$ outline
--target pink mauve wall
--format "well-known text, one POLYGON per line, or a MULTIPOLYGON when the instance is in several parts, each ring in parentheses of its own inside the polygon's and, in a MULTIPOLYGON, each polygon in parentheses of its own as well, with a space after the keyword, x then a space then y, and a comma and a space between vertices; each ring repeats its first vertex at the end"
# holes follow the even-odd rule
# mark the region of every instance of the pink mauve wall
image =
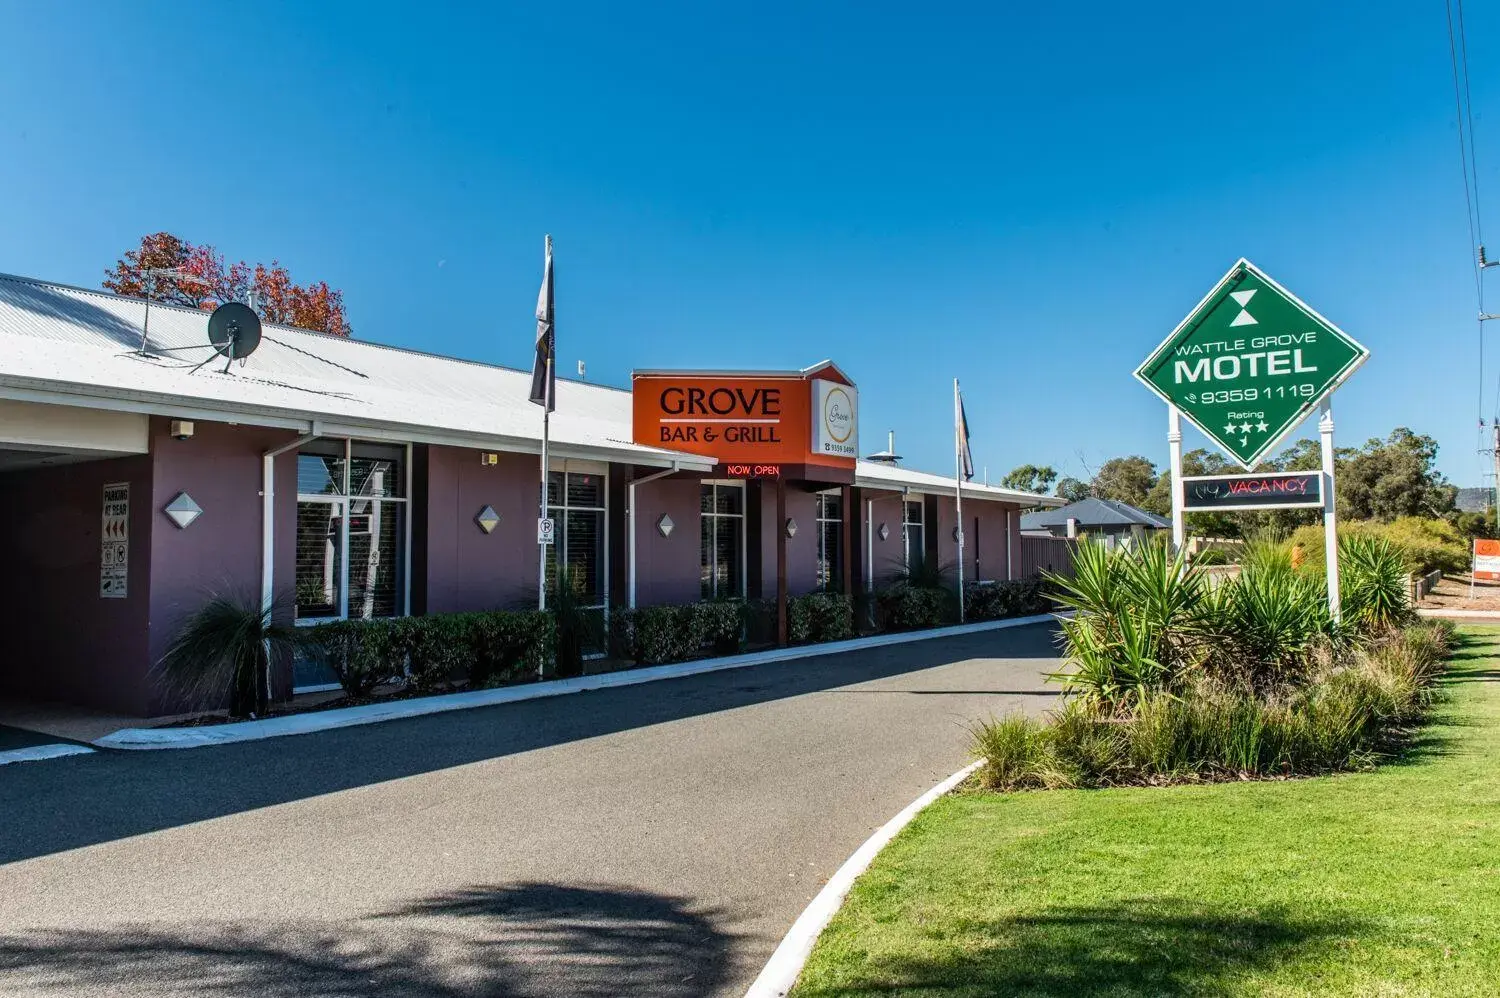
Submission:
MULTIPOLYGON (((1019 544, 1018 527, 1008 527, 1006 513, 1016 507, 1003 503, 965 498, 964 519, 967 533, 964 572, 966 581, 975 579, 974 521, 979 518, 978 553, 980 579, 997 581, 1008 579, 1006 536, 1010 532, 1012 544, 1019 544)), ((939 564, 945 567, 956 568, 957 545, 953 537, 955 518, 955 505, 952 497, 938 497, 938 526, 939 564)))
MULTIPOLYGON (((816 500, 813 493, 788 485, 786 515, 797 522, 797 535, 787 540, 787 578, 789 595, 799 595, 817 589, 817 542, 816 500)), ((762 557, 763 597, 772 599, 776 594, 776 538, 783 525, 777 521, 775 484, 764 484, 762 503, 762 557)))
POLYGON ((148 713, 147 676, 149 665, 147 625, 150 596, 152 511, 149 456, 133 457, 0 474, 0 565, 0 624, 6 636, 6 652, 0 659, 0 689, 36 698, 62 701, 138 716, 148 713), (131 488, 128 596, 124 599, 103 599, 99 596, 103 485, 129 481, 131 488))
MULTIPOLYGON (((864 490, 858 511, 857 532, 854 542, 863 550, 868 540, 873 550, 873 575, 877 586, 900 574, 905 569, 905 551, 902 529, 903 510, 901 493, 870 490, 864 490), (867 535, 865 527, 867 509, 866 500, 874 500, 873 509, 868 511, 874 533, 867 535), (883 542, 878 534, 882 523, 888 527, 888 537, 883 542)), ((856 579, 856 586, 863 586, 865 579, 856 579)))
MULTIPOLYGON (((297 438, 292 431, 197 421, 193 437, 179 441, 170 436, 168 419, 151 419, 153 477, 148 506, 152 520, 149 643, 151 661, 157 661, 166 650, 185 617, 216 592, 256 604, 261 598, 263 453, 297 438), (187 529, 178 528, 163 510, 181 492, 187 492, 204 511, 187 529)), ((274 473, 275 502, 273 590, 278 600, 277 623, 292 623, 291 591, 295 580, 296 522, 296 452, 278 456, 274 473)), ((189 706, 170 690, 154 690, 151 706, 154 713, 169 713, 189 706)), ((273 689, 279 696, 288 692, 290 676, 287 663, 279 663, 273 674, 273 689)))
POLYGON ((696 478, 665 478, 639 486, 637 490, 636 534, 637 542, 637 606, 696 602, 701 596, 701 482, 696 478), (657 522, 663 514, 669 515, 674 525, 671 535, 664 539, 657 528, 657 522))
POLYGON ((427 612, 436 613, 505 608, 536 601, 538 580, 538 550, 536 534, 539 494, 535 456, 501 453, 497 466, 482 466, 478 450, 432 446, 428 452, 427 510, 415 512, 426 517, 426 562, 427 612), (486 504, 494 507, 501 521, 491 534, 483 534, 474 517, 486 504))

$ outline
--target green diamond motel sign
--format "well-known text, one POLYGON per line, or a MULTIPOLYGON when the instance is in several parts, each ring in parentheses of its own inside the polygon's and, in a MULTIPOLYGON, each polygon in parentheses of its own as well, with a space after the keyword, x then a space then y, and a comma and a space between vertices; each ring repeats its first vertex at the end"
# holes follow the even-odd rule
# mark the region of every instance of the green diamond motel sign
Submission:
POLYGON ((1249 470, 1293 431, 1317 405, 1369 357, 1369 351, 1249 262, 1242 258, 1136 371, 1136 377, 1249 470))

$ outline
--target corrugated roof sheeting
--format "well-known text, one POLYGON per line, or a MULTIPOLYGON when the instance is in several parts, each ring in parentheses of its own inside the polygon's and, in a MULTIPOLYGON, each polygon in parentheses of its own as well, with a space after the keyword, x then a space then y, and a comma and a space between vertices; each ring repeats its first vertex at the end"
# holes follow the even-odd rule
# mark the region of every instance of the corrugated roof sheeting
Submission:
MULTIPOLYGON (((354 426, 404 428, 416 442, 454 434, 477 447, 530 445, 540 440, 541 411, 528 400, 531 373, 268 324, 259 349, 242 364, 217 358, 199 367, 212 353, 207 337, 208 311, 152 304, 145 352, 140 350, 146 309, 144 301, 0 274, 0 386, 104 401, 123 399, 150 404, 190 407, 250 417, 313 420, 354 426)), ((712 468, 713 459, 632 444, 631 396, 628 391, 559 379, 550 439, 562 455, 569 447, 615 459, 666 467, 676 460, 691 471, 712 468)), ((954 479, 874 462, 858 462, 855 482, 865 487, 951 493, 954 479)), ((1060 505, 1060 499, 969 483, 964 486, 964 497, 1033 505, 1060 505)), ((494 335, 527 338, 532 331, 522 316, 514 328, 494 335)))

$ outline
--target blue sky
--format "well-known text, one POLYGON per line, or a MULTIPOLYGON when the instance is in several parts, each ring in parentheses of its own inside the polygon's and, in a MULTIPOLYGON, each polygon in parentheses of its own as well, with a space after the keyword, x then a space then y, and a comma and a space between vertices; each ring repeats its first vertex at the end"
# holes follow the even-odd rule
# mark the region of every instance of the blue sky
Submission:
MULTIPOLYGON (((794 367, 832 356, 860 383, 863 449, 878 450, 891 427, 911 465, 951 468, 951 377, 963 378, 977 461, 995 477, 1020 462, 1048 463, 1079 477, 1111 455, 1136 452, 1165 463, 1165 407, 1130 378, 1133 369, 1239 255, 1246 255, 1372 349, 1373 357, 1335 399, 1340 444, 1406 425, 1439 439, 1441 468, 1459 484, 1480 484, 1476 417, 1495 413, 1500 342, 1491 342, 1481 403, 1474 297, 1443 5, 1434 2, 1090 3, 1015 5, 600 3, 400 7, 375 3, 137 4, 0 2, 0 270, 90 286, 142 233, 165 229, 248 260, 279 258, 296 276, 342 287, 358 337, 526 367, 544 232, 557 240, 559 353, 567 370, 584 358, 591 380, 625 386, 632 367, 794 367)), ((1500 148, 1486 112, 1500 107, 1500 9, 1471 3, 1467 15, 1482 204, 1500 206, 1500 148)))

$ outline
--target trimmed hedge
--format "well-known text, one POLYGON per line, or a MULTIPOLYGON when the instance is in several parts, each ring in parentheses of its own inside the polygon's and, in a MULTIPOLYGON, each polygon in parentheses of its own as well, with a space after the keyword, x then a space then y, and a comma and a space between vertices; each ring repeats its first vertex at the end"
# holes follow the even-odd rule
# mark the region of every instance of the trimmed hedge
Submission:
POLYGON ((1050 607, 1046 584, 1041 578, 978 584, 969 584, 965 589, 965 619, 971 622, 995 620, 1046 612, 1050 607))
POLYGON ((877 592, 876 598, 879 614, 877 626, 884 631, 903 631, 928 628, 956 622, 956 597, 951 589, 916 585, 904 580, 892 583, 877 592))
POLYGON ((662 605, 633 609, 619 608, 611 611, 610 642, 612 654, 640 665, 662 664, 697 658, 709 654, 731 654, 742 649, 745 626, 745 606, 741 602, 724 600, 680 605, 662 605))
POLYGON ((536 611, 493 611, 430 615, 389 619, 337 621, 312 627, 308 638, 349 696, 364 696, 381 683, 406 677, 415 689, 427 691, 445 689, 464 679, 473 689, 533 678, 552 660, 556 629, 552 614, 536 611))
POLYGON ((848 639, 854 636, 854 611, 853 598, 848 594, 818 592, 788 598, 788 638, 791 643, 818 643, 848 639))

